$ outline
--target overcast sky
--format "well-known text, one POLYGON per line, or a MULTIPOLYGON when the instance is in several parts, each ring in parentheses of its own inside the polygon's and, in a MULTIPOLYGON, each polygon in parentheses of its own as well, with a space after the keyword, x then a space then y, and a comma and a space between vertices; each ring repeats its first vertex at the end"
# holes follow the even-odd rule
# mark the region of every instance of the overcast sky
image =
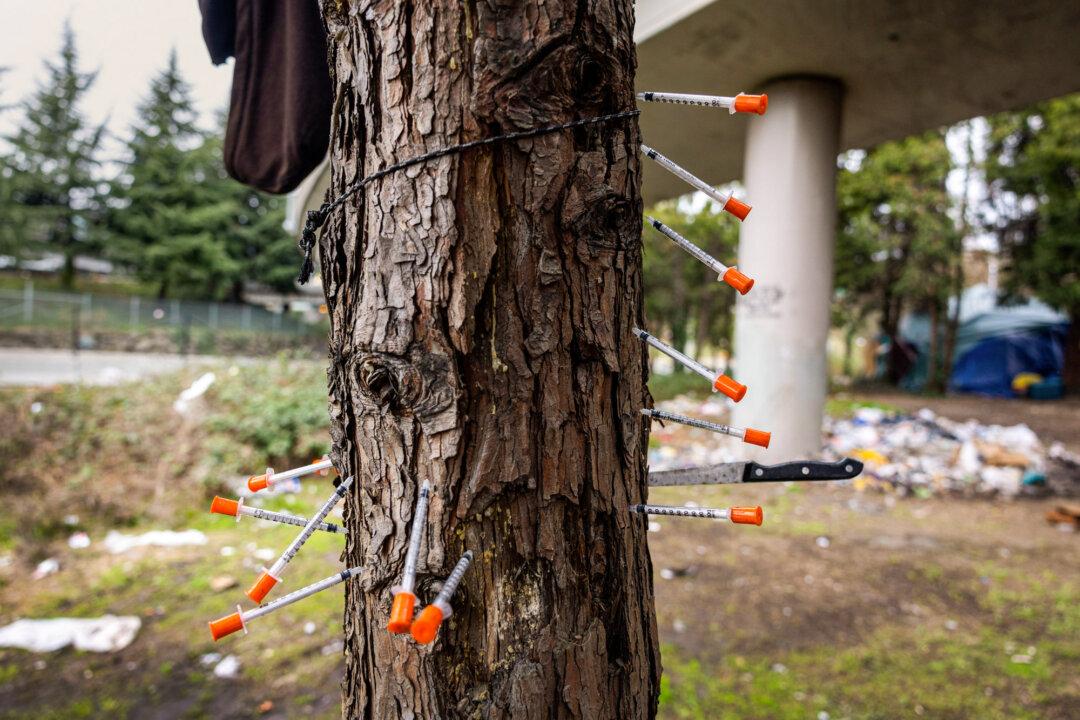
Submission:
MULTIPOLYGON (((97 81, 86 97, 83 109, 97 123, 109 118, 109 129, 124 137, 134 118, 135 106, 146 93, 151 77, 162 69, 173 46, 177 50, 180 70, 191 86, 202 124, 212 123, 214 111, 226 106, 231 80, 231 64, 213 67, 201 37, 197 0, 0 0, 0 67, 11 68, 0 80, 1 104, 17 103, 32 92, 43 76, 43 60, 58 57, 62 24, 68 18, 75 32, 83 70, 99 70, 97 81)), ((8 132, 18 117, 18 110, 0 114, 0 132, 8 132)))

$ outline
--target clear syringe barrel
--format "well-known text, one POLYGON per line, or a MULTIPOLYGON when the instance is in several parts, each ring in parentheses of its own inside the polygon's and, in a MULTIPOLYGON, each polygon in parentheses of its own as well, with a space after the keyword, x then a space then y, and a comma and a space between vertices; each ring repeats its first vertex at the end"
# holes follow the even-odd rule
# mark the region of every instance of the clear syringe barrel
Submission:
MULTIPOLYGON (((305 527, 308 522, 307 518, 292 515, 285 513, 246 506, 242 506, 240 510, 241 514, 264 520, 301 527, 305 527)), ((345 533, 344 529, 335 523, 318 522, 315 527, 316 530, 333 533, 345 533)))
POLYGON ((648 215, 647 220, 656 229, 665 235, 685 251, 702 263, 709 267, 721 277, 730 269, 700 248, 663 223, 648 215))
POLYGON ((251 610, 242 612, 242 618, 246 622, 270 613, 285 606, 291 604, 343 582, 359 572, 362 568, 358 566, 344 571, 297 590, 251 610))
POLYGON ((270 568, 268 573, 273 576, 279 576, 281 572, 315 531, 316 527, 347 493, 353 481, 353 477, 348 477, 341 482, 330 497, 313 517, 307 521, 302 530, 270 568))
MULTIPOLYGON (((215 496, 211 504, 210 511, 213 513, 234 516, 238 522, 241 516, 247 516, 269 521, 296 526, 304 527, 309 519, 286 513, 246 506, 242 497, 236 500, 215 496)), ((320 522, 315 528, 319 530, 334 533, 345 533, 344 529, 340 526, 332 523, 320 522)))
POLYGON ((253 476, 249 477, 247 483, 249 490, 256 492, 283 481, 331 469, 333 464, 329 459, 277 473, 270 468, 262 475, 253 476))
POLYGON ((237 605, 237 612, 209 622, 209 626, 212 638, 216 641, 225 636, 240 630, 247 632, 246 623, 288 605, 296 602, 335 585, 343 582, 360 571, 361 567, 353 567, 288 594, 271 602, 248 611, 243 611, 237 605))
POLYGON ((744 442, 764 448, 768 448, 771 438, 770 432, 749 428, 743 428, 715 423, 656 409, 644 408, 640 412, 644 415, 662 420, 669 420, 683 424, 728 435, 739 438, 744 442))
POLYGON ((710 382, 714 382, 718 373, 710 369, 656 338, 649 333, 638 328, 634 328, 634 332, 637 336, 648 344, 697 373, 709 380, 710 382))
POLYGON ((726 206, 731 197, 731 193, 723 193, 689 172, 665 156, 643 143, 640 150, 660 165, 670 172, 713 199, 722 206, 726 206))
POLYGON ((728 110, 730 114, 741 113, 753 113, 761 115, 766 113, 768 102, 767 95, 750 95, 743 93, 733 97, 695 94, 660 92, 643 92, 637 94, 637 98, 642 101, 719 108, 728 110))
POLYGON ((474 556, 471 551, 466 551, 460 559, 449 576, 444 583, 433 604, 437 606, 442 610, 444 619, 452 614, 450 602, 465 573, 468 569, 474 556))
POLYGON ((695 427, 735 437, 742 438, 745 433, 745 429, 698 419, 657 409, 643 408, 640 413, 661 420, 668 420, 695 427))
POLYGON ((415 583, 417 564, 423 532, 425 527, 430 493, 430 482, 424 481, 419 493, 414 519, 404 564, 402 583, 397 587, 406 592, 412 593, 415 588, 415 583))
POLYGON ((697 508, 642 504, 636 504, 629 507, 630 512, 653 515, 729 520, 733 523, 761 525, 763 517, 761 506, 747 507, 715 508, 697 508))

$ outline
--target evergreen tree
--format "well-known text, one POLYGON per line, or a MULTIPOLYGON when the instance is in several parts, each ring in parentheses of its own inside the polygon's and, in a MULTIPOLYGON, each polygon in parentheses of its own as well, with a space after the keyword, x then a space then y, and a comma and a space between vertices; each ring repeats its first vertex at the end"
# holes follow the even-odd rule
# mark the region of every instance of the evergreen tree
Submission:
POLYGON ((79 108, 80 102, 95 80, 97 74, 80 72, 74 34, 68 24, 64 26, 59 61, 45 63, 47 78, 22 106, 23 116, 15 133, 7 138, 12 150, 3 170, 5 189, 4 207, 11 209, 19 237, 8 239, 24 250, 30 245, 64 254, 62 282, 66 288, 74 285, 74 260, 79 251, 91 249, 98 209, 97 155, 104 132, 104 125, 93 127, 79 108))
POLYGON ((205 186, 214 196, 215 202, 199 211, 196 219, 222 243, 225 251, 236 268, 227 290, 228 300, 242 302, 245 283, 254 283, 281 292, 293 291, 299 260, 295 241, 283 228, 285 199, 252 189, 232 179, 226 171, 223 163, 222 138, 224 131, 222 122, 221 133, 209 135, 194 153, 205 186))
POLYGON ((225 242, 207 227, 205 210, 219 201, 213 187, 207 183, 207 169, 196 151, 204 138, 196 123, 197 118, 189 87, 179 73, 176 54, 173 50, 164 70, 153 79, 148 96, 137 108, 137 120, 128 143, 128 157, 122 172, 113 184, 110 225, 115 234, 111 249, 114 258, 130 267, 144 280, 157 284, 159 296, 222 297, 238 269, 226 250, 225 242))
MULTIPOLYGON (((694 342, 696 353, 702 353, 708 345, 718 345, 720 349, 728 350, 733 327, 732 318, 735 296, 729 287, 718 280, 712 271, 647 224, 643 232, 646 315, 654 331, 670 333, 672 345, 686 351, 690 342, 694 342)), ((646 213, 659 220, 723 263, 734 266, 738 240, 739 226, 710 203, 698 212, 685 212, 679 208, 679 201, 658 203, 646 213)), ((682 365, 675 364, 675 372, 682 372, 682 365)))
POLYGON ((1066 343, 1064 382, 1071 391, 1080 390, 1080 93, 1042 103, 1023 111, 1006 113, 990 118, 990 137, 986 165, 992 208, 987 225, 997 233, 1006 262, 1005 289, 1010 296, 1034 295, 1069 315, 1071 323, 1066 343))
POLYGON ((838 179, 839 233, 836 254, 836 278, 839 324, 851 330, 873 314, 878 314, 882 333, 891 345, 886 374, 889 381, 898 382, 908 369, 899 345, 898 328, 904 310, 927 312, 931 319, 931 345, 928 360, 928 378, 932 386, 943 384, 943 354, 937 339, 939 326, 943 327, 952 284, 940 279, 952 276, 954 264, 960 260, 957 228, 948 214, 951 203, 945 183, 952 164, 943 133, 935 131, 880 145, 866 153, 860 162, 840 171, 838 179))
POLYGON ((115 183, 111 224, 117 235, 113 248, 114 257, 133 268, 141 278, 158 286, 158 294, 242 301, 245 282, 253 281, 283 291, 292 290, 297 260, 294 242, 280 226, 284 218, 284 200, 242 186, 227 175, 222 161, 222 132, 208 134, 199 130, 189 87, 180 75, 174 51, 165 69, 153 80, 148 97, 138 108, 138 120, 128 144, 129 158, 122 173, 115 183))

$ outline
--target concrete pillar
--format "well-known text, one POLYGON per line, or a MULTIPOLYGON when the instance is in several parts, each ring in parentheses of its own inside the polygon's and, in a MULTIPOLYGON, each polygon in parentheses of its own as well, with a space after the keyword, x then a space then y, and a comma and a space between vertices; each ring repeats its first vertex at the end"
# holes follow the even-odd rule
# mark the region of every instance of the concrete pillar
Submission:
POLYGON ((737 302, 734 377, 749 387, 746 397, 736 406, 733 424, 772 431, 771 448, 758 455, 760 461, 777 462, 816 455, 820 450, 820 430, 827 388, 826 341, 829 330, 836 214, 835 179, 839 141, 842 89, 838 82, 823 77, 777 80, 762 90, 770 95, 767 115, 749 122, 744 169, 747 199, 754 207, 741 229, 737 267, 757 281, 753 289, 737 302))

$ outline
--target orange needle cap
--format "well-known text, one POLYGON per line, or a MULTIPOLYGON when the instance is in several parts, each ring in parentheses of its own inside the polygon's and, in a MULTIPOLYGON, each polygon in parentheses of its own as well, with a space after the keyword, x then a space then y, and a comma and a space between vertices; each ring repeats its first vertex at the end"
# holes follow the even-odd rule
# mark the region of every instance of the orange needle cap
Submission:
POLYGON ((768 448, 771 438, 771 433, 750 428, 747 428, 744 433, 743 440, 745 443, 756 445, 764 448, 768 448))
POLYGON ((210 508, 210 512, 213 513, 235 516, 237 515, 239 507, 238 501, 232 500, 215 495, 210 508))
POLYGON ((246 593, 249 598, 257 604, 261 603, 262 601, 278 581, 278 579, 269 574, 270 573, 264 570, 255 583, 246 593))
POLYGON ((444 616, 442 610, 433 603, 424 608, 412 625, 411 632, 414 639, 417 643, 424 644, 429 643, 435 638, 444 616))
POLYGON ((741 93, 735 97, 734 108, 736 112, 745 113, 755 113, 763 116, 767 112, 768 100, 767 94, 755 95, 743 94, 741 93))
POLYGON ((734 507, 730 508, 730 518, 731 522, 739 524, 752 524, 760 526, 763 521, 763 510, 759 505, 752 507, 734 507))
POLYGON ((409 632, 413 619, 416 597, 412 592, 401 591, 394 595, 390 616, 387 628, 389 632, 399 634, 409 632))
POLYGON ((714 388, 731 398, 733 401, 738 402, 744 397, 747 391, 747 387, 724 374, 720 374, 714 382, 714 388))
POLYGON ((244 628, 244 624, 240 612, 236 612, 208 623, 214 641, 233 633, 244 628))
POLYGON ((725 283, 737 290, 740 294, 744 295, 754 286, 754 280, 733 267, 727 269, 722 278, 725 283))

